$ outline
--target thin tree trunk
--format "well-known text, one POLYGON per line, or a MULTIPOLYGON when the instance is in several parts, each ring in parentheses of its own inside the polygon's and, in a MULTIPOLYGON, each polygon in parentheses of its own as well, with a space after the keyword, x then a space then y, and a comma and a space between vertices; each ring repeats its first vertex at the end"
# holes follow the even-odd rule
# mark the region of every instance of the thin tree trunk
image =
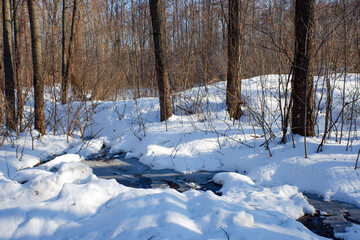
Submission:
MULTIPOLYGON (((343 39, 344 47, 344 73, 343 82, 342 101, 342 108, 346 107, 345 106, 346 90, 346 86, 347 68, 347 50, 348 52, 347 45, 347 24, 345 15, 346 11, 346 1, 344 0, 342 1, 343 5, 344 17, 343 21, 344 27, 344 41, 343 39)), ((341 120, 341 127, 340 132, 339 143, 340 145, 342 140, 343 134, 343 128, 345 123, 345 119, 344 112, 346 111, 342 111, 341 120)))
POLYGON ((4 94, 5 90, 5 85, 3 71, 3 31, 2 33, 3 27, 3 18, 2 20, 3 14, 3 1, 0 1, 0 17, 1 15, 0 26, 1 31, 0 34, 0 76, 0 125, 4 124, 3 123, 3 118, 5 110, 4 109, 5 105, 3 99, 4 94))
POLYGON ((292 114, 292 133, 304 136, 314 136, 315 134, 314 128, 313 97, 314 93, 313 88, 314 60, 314 39, 315 21, 314 14, 315 0, 296 0, 295 7, 295 58, 293 71, 294 73, 292 80, 292 93, 293 97, 292 114))
POLYGON ((3 57, 4 64, 5 82, 5 93, 6 115, 6 127, 12 130, 16 130, 16 125, 15 102, 15 87, 12 57, 12 38, 11 15, 11 7, 10 0, 3 0, 3 52, 4 50, 3 57))
POLYGON ((21 83, 21 64, 20 43, 20 38, 19 9, 20 4, 17 0, 13 0, 13 14, 14 32, 15 30, 14 39, 15 48, 14 46, 15 55, 14 53, 15 60, 14 58, 15 72, 15 80, 17 92, 17 118, 19 123, 20 129, 20 131, 22 131, 21 122, 22 124, 23 106, 22 88, 21 83))
POLYGON ((164 121, 172 116, 172 111, 170 97, 170 86, 168 76, 168 69, 166 59, 166 35, 165 31, 164 18, 161 4, 161 0, 149 0, 151 17, 153 29, 153 37, 154 45, 156 70, 158 86, 159 91, 160 113, 160 120, 164 121))
POLYGON ((241 19, 242 19, 242 13, 241 0, 229 0, 229 12, 228 35, 228 63, 227 82, 226 103, 230 117, 234 119, 239 119, 242 114, 241 105, 242 105, 241 94, 241 63, 242 47, 243 39, 241 19))
POLYGON ((33 80, 34 90, 35 112, 35 129, 39 131, 42 135, 46 134, 45 122, 44 105, 44 92, 43 65, 42 60, 41 37, 41 32, 40 25, 39 21, 38 8, 36 0, 28 0, 28 5, 29 15, 31 34, 32 51, 33 67, 33 80))
MULTIPOLYGON (((1 31, 0 38, 0 59, 1 57, 0 66, 0 89, 3 94, 5 90, 3 75, 3 55, 3 1, 0 1, 1 6, 0 7, 0 17, 1 15, 0 26, 1 31)), ((2 105, 0 108, 1 112, 3 112, 2 105)), ((2 123, 2 119, 0 119, 0 123, 2 123)))
POLYGON ((331 92, 330 77, 328 72, 326 76, 325 75, 326 86, 326 90, 327 96, 326 105, 325 120, 324 127, 324 131, 321 142, 318 147, 317 149, 317 153, 318 152, 322 151, 323 146, 325 142, 327 133, 331 129, 328 129, 329 123, 330 114, 331 110, 331 92))
POLYGON ((69 87, 70 83, 69 79, 70 71, 70 66, 72 63, 73 49, 75 37, 75 26, 76 18, 77 6, 78 0, 74 0, 73 3, 72 19, 71 26, 70 37, 68 49, 68 57, 66 62, 65 67, 62 84, 62 96, 61 100, 62 104, 66 104, 67 100, 69 87))
POLYGON ((68 96, 67 83, 66 85, 65 78, 66 60, 66 49, 65 51, 66 41, 65 21, 66 15, 65 17, 66 9, 66 0, 63 0, 62 5, 62 73, 62 79, 61 98, 61 102, 62 104, 66 104, 68 96))

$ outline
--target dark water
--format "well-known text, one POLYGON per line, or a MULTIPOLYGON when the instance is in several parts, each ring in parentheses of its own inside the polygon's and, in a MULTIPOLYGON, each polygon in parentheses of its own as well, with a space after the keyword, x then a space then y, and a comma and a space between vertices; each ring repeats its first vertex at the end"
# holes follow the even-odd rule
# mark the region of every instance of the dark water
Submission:
POLYGON ((308 202, 316 208, 317 212, 315 215, 311 216, 307 215, 298 220, 301 222, 311 230, 316 233, 322 236, 331 238, 336 239, 333 233, 336 232, 340 233, 345 232, 345 228, 349 227, 353 224, 360 224, 360 208, 352 204, 347 203, 338 201, 323 201, 322 197, 315 194, 307 193, 303 194, 308 198, 308 202))
MULTIPOLYGON (((191 188, 205 191, 210 190, 217 194, 221 187, 211 181, 213 177, 217 172, 209 172, 203 171, 186 175, 170 170, 154 170, 147 166, 141 163, 135 158, 131 158, 125 159, 125 154, 114 155, 110 157, 103 153, 99 153, 98 155, 94 155, 91 159, 85 161, 86 164, 92 167, 94 174, 101 178, 108 179, 116 179, 116 181, 126 186, 137 188, 166 188, 170 187, 182 192, 191 188)), ((308 199, 309 203, 313 205, 318 212, 314 215, 306 215, 298 220, 316 234, 329 238, 336 239, 333 232, 345 232, 345 228, 355 224, 360 224, 360 208, 354 205, 337 201, 323 201, 322 198, 314 194, 303 193, 308 199)))
POLYGON ((101 178, 108 179, 114 179, 123 185, 138 188, 166 188, 170 187, 182 192, 190 189, 190 188, 202 190, 210 190, 216 193, 222 187, 216 184, 211 181, 213 177, 217 172, 210 172, 202 171, 195 173, 186 175, 170 170, 154 170, 147 166, 141 163, 135 158, 131 158, 125 159, 123 153, 122 155, 114 156, 110 159, 100 160, 86 160, 85 163, 91 167, 92 167, 94 174, 101 178))

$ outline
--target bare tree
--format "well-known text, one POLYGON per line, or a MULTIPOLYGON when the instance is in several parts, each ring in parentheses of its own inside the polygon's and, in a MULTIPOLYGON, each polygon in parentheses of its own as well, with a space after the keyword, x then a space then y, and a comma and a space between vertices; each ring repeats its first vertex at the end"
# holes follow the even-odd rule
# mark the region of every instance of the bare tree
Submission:
MULTIPOLYGON (((65 62, 65 65, 62 74, 62 89, 61 102, 62 104, 66 104, 68 96, 68 91, 70 83, 69 79, 70 73, 70 65, 72 64, 73 48, 75 40, 75 33, 76 29, 75 24, 76 23, 75 19, 76 17, 78 0, 74 0, 73 3, 72 19, 71 23, 71 27, 70 38, 68 48, 68 56, 66 62, 63 58, 63 62, 65 62)), ((64 38, 63 41, 63 49, 65 44, 65 40, 64 38)), ((63 16, 63 24, 65 23, 65 19, 64 21, 65 16, 63 16)), ((63 25, 62 27, 64 31, 65 26, 63 25)), ((65 35, 63 31, 63 38, 65 37, 65 35)), ((63 56, 65 59, 65 55, 63 52, 63 56)), ((65 49, 62 50, 65 51, 65 49)))
MULTIPOLYGON (((3 57, 3 1, 0 1, 0 14, 1 18, 0 23, 0 59, 1 57, 0 64, 0 89, 1 93, 4 93, 4 89, 5 89, 4 85, 3 74, 3 62, 4 64, 3 57)), ((1 105, 0 110, 4 110, 1 108, 4 107, 2 106, 1 105)), ((2 117, 0 120, 0 123, 2 123, 2 117)))
MULTIPOLYGON (((61 0, 41 0, 36 2, 40 16, 43 71, 41 75, 44 84, 53 86, 51 91, 54 101, 49 111, 49 124, 59 124, 59 113, 56 109, 58 98, 66 102, 68 89, 59 92, 57 86, 67 80, 66 86, 72 85, 75 99, 84 101, 89 98, 96 100, 116 100, 120 98, 157 96, 160 88, 160 102, 162 106, 163 120, 171 114, 164 109, 172 110, 169 104, 164 104, 169 94, 197 86, 205 86, 211 83, 228 79, 227 106, 232 119, 240 118, 242 101, 248 93, 241 85, 241 79, 267 74, 279 74, 276 98, 280 109, 274 116, 280 115, 283 132, 286 136, 287 125, 292 119, 307 126, 313 125, 315 121, 321 121, 320 115, 325 97, 312 100, 311 83, 301 85, 304 81, 299 79, 299 72, 312 80, 312 75, 329 76, 322 84, 314 78, 314 91, 323 94, 328 83, 332 86, 329 93, 332 105, 327 110, 327 137, 333 133, 340 139, 342 123, 345 131, 356 137, 357 122, 359 114, 356 110, 357 103, 345 107, 340 117, 336 121, 337 111, 336 88, 342 80, 339 76, 346 78, 346 84, 351 83, 346 72, 358 72, 359 40, 359 0, 315 1, 316 41, 315 61, 308 60, 309 70, 304 59, 309 58, 311 45, 307 40, 295 41, 294 24, 295 1, 277 0, 266 1, 232 0, 211 0, 161 1, 164 32, 158 30, 152 35, 149 0, 113 0, 101 1, 61 0), (155 50, 161 61, 156 63, 154 38, 166 34, 162 50, 155 50), (297 93, 292 114, 288 110, 292 108, 292 99, 296 96, 290 96, 290 84, 297 93), (296 63, 294 63, 294 42, 298 50, 296 63), (295 90, 298 82, 304 91, 295 90), (312 101, 319 111, 311 110, 312 101), (302 44, 307 47, 301 54, 302 44), (158 69, 163 77, 157 78, 158 69), (76 18, 72 16, 76 6, 76 18), (310 116, 311 122, 304 122, 310 116), (356 121, 350 121, 352 115, 356 121), (134 90, 129 96, 130 89, 134 90)), ((27 99, 28 90, 33 84, 33 74, 31 66, 30 32, 26 1, 20 0, 8 0, 13 3, 12 62, 15 89, 23 86, 23 100, 27 99)), ((305 34, 310 38, 313 34, 305 21, 306 17, 297 17, 297 25, 302 24, 305 34)), ((26 112, 21 114, 21 94, 15 104, 18 120, 22 115, 29 116, 26 112)), ((3 71, 1 71, 1 90, 5 94, 3 71)), ((31 124, 23 121, 22 127, 26 128, 31 124)), ((293 132, 302 130, 293 124, 293 132)), ((1 106, 5 115, 5 101, 1 106)), ((354 92, 346 90, 348 96, 354 92)), ((301 5, 307 4, 301 0, 301 5)), ((264 91, 270 90, 265 86, 264 91)), ((6 101, 5 95, 1 100, 6 101)), ((353 97, 347 96, 345 100, 353 97)))
POLYGON ((66 33, 65 29, 66 15, 65 17, 66 9, 66 0, 63 0, 62 3, 62 39, 61 37, 62 48, 61 57, 62 55, 61 68, 62 83, 61 92, 61 100, 62 104, 66 104, 68 95, 68 91, 67 86, 68 88, 67 80, 65 79, 66 65, 66 33))
POLYGON ((168 69, 166 59, 166 37, 164 19, 162 8, 160 0, 149 0, 151 17, 153 29, 153 36, 155 56, 155 64, 158 86, 159 93, 160 111, 160 120, 163 121, 167 120, 168 118, 172 116, 172 111, 170 97, 170 87, 168 73, 168 69))
POLYGON ((315 124, 313 111, 314 105, 313 97, 314 93, 313 86, 314 62, 314 40, 315 20, 314 16, 315 0, 296 0, 295 5, 295 55, 293 71, 292 86, 293 105, 292 106, 292 133, 304 136, 315 136, 314 126, 315 124))
POLYGON ((234 119, 239 119, 242 114, 241 105, 242 105, 241 94, 241 59, 243 39, 242 30, 242 25, 241 21, 242 17, 242 13, 241 0, 229 0, 229 11, 228 34, 228 63, 227 82, 226 103, 230 117, 234 119))
POLYGON ((15 89, 14 74, 12 60, 12 38, 11 15, 11 5, 10 0, 3 0, 3 59, 4 63, 5 83, 5 96, 6 102, 5 100, 6 108, 6 126, 12 130, 16 130, 16 125, 15 102, 15 89))
POLYGON ((20 27, 20 11, 19 11, 22 6, 21 2, 18 0, 13 0, 13 13, 14 35, 14 69, 15 67, 14 76, 14 80, 16 85, 17 93, 17 119, 19 123, 20 131, 22 131, 21 122, 22 124, 23 107, 24 103, 23 102, 22 90, 21 79, 21 62, 20 41, 21 34, 20 27))
POLYGON ((31 33, 32 57, 33 61, 33 80, 34 90, 35 112, 35 127, 42 135, 46 134, 45 122, 44 105, 44 81, 43 77, 44 77, 42 58, 41 39, 41 32, 39 18, 37 2, 36 0, 28 0, 28 5, 29 17, 31 33))

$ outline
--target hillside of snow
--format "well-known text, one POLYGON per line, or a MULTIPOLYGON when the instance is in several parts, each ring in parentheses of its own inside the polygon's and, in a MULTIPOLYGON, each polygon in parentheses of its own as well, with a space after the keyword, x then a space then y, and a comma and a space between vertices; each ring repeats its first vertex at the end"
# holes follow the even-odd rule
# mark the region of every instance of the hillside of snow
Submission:
MULTIPOLYGON (((302 192, 314 193, 322 196, 324 200, 339 200, 360 206, 360 169, 353 170, 360 146, 359 135, 359 100, 353 101, 359 94, 360 75, 348 73, 346 83, 346 102, 350 102, 344 110, 346 120, 353 116, 350 132, 350 124, 344 124, 342 140, 339 144, 340 123, 335 123, 330 137, 326 139, 323 151, 316 153, 323 134, 326 98, 326 93, 319 87, 316 92, 317 122, 316 130, 317 136, 309 138, 288 135, 286 144, 281 143, 281 106, 285 104, 285 93, 278 91, 279 81, 286 81, 287 76, 269 75, 243 80, 242 91, 244 102, 244 114, 239 122, 230 120, 226 112, 225 97, 226 82, 221 82, 173 94, 174 115, 167 122, 160 122, 158 98, 143 98, 135 100, 74 102, 64 106, 58 105, 56 122, 51 117, 53 105, 51 94, 47 94, 48 135, 39 137, 35 130, 29 129, 17 136, 2 136, 0 155, 0 239, 228 239, 322 239, 295 220, 307 213, 312 214, 316 210, 307 201, 302 192), (173 189, 140 189, 123 186, 114 180, 99 179, 83 160, 107 147, 111 154, 126 153, 127 157, 136 157, 142 163, 154 169, 171 169, 185 174, 203 170, 223 172, 215 175, 213 181, 222 185, 222 197, 210 191, 191 190, 181 193, 173 189), (51 159, 42 165, 38 163, 51 159), (54 125, 58 129, 54 135, 54 125)), ((333 76, 332 110, 333 120, 342 112, 342 78, 333 76)), ((355 225, 342 235, 346 239, 360 239, 359 227, 355 225)), ((30 116, 32 109, 31 98, 25 109, 30 116)), ((319 86, 324 80, 318 77, 319 86)))

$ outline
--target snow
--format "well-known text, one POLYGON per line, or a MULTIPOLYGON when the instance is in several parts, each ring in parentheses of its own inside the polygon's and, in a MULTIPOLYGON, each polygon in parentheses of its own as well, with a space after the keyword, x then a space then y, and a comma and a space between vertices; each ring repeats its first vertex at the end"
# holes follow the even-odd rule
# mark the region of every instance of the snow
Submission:
POLYGON ((346 232, 344 233, 337 233, 335 236, 335 237, 346 240, 358 239, 359 238, 360 230, 360 226, 355 224, 352 225, 354 226, 346 228, 346 232))
MULTIPOLYGON (((13 219, 1 213, 1 218, 6 218, 7 227, 0 232, 8 234, 2 237, 18 238, 37 237, 65 238, 86 239, 90 238, 101 239, 117 238, 124 239, 147 239, 153 236, 158 239, 223 239, 225 235, 221 228, 234 238, 241 235, 251 239, 253 235, 266 238, 270 236, 277 239, 286 239, 293 237, 312 239, 318 238, 292 218, 290 218, 284 213, 259 208, 249 205, 252 202, 241 201, 235 196, 220 197, 211 192, 202 192, 194 190, 187 191, 183 194, 172 189, 158 190, 146 190, 142 189, 136 190, 119 185, 114 181, 93 178, 88 184, 76 184, 68 183, 64 185, 56 197, 41 204, 34 202, 11 209, 12 215, 17 215, 13 219)), ((298 205, 297 210, 301 213, 303 206, 298 205)), ((289 202, 295 202, 288 197, 289 202)))
MULTIPOLYGON (((210 239, 300 239, 322 239, 295 220, 307 213, 312 214, 316 210, 307 201, 302 192, 319 194, 326 200, 339 200, 360 206, 360 170, 353 170, 360 143, 357 137, 359 130, 350 132, 351 147, 346 151, 348 128, 344 127, 345 136, 339 145, 335 131, 327 141, 322 152, 316 153, 322 134, 326 97, 321 102, 318 122, 319 136, 306 139, 307 158, 304 157, 304 137, 295 136, 292 143, 290 135, 286 144, 279 144, 281 137, 277 87, 279 78, 286 76, 269 75, 243 80, 243 96, 247 106, 240 121, 234 122, 228 119, 225 103, 225 83, 221 82, 176 93, 173 97, 174 114, 167 122, 159 122, 159 104, 156 98, 145 98, 115 102, 102 101, 83 103, 75 102, 58 108, 60 133, 53 135, 49 128, 48 135, 38 138, 38 132, 27 130, 18 137, 5 138, 0 154, 0 239, 210 239), (140 162, 156 169, 172 169, 182 173, 190 173, 200 171, 223 171, 214 176, 213 181, 222 185, 220 196, 210 191, 198 191, 196 183, 189 183, 194 189, 181 193, 173 189, 137 189, 124 186, 113 180, 99 179, 88 165, 84 164, 84 159, 99 152, 105 147, 114 155, 125 152, 127 158, 138 157, 140 162), (77 110, 83 124, 77 126, 68 124, 68 119, 77 116, 68 113, 69 109, 77 110), (266 122, 273 133, 266 132, 271 156, 265 145, 264 133, 260 122, 266 122), (257 121, 254 116, 261 116, 261 102, 265 102, 265 118, 257 121), (67 127, 72 130, 70 136, 65 135, 67 127), (262 84, 267 90, 263 96, 261 92, 262 84), (42 161, 53 160, 37 165, 42 161)), ((336 78, 333 115, 337 115, 341 108, 340 101, 342 81, 336 78)), ((360 239, 360 230, 357 224, 342 233, 337 233, 337 237, 347 239, 360 239)), ((347 74, 347 84, 349 91, 356 88, 359 76, 355 74, 347 74)), ((47 99, 48 107, 53 106, 51 99, 47 99)), ((31 111, 31 101, 26 109, 31 111)), ((351 101, 351 94, 346 98, 351 101)))

